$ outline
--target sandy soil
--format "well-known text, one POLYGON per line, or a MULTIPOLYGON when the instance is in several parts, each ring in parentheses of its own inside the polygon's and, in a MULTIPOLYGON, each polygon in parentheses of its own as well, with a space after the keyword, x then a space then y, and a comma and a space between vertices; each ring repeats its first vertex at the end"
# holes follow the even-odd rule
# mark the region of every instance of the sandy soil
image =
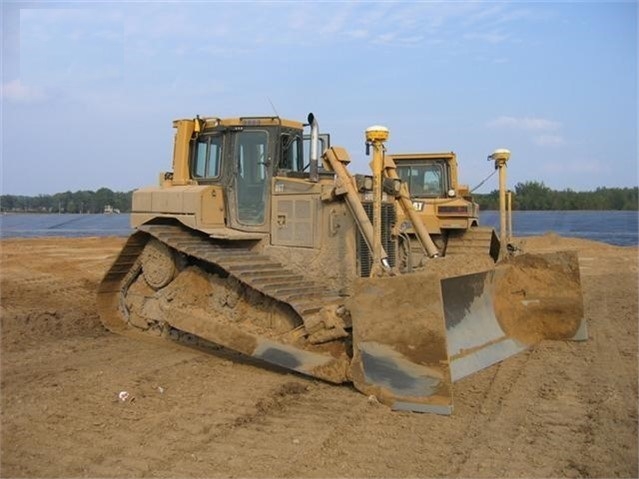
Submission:
POLYGON ((1 332, 1 477, 398 477, 638 477, 637 452, 637 248, 623 248, 549 235, 522 241, 530 252, 570 248, 579 250, 585 309, 592 339, 584 343, 545 341, 531 350, 455 383, 455 411, 453 417, 393 412, 347 386, 339 387, 244 360, 230 353, 211 354, 139 342, 109 333, 100 325, 94 304, 96 285, 125 240, 110 238, 6 240, 0 242, 1 332), (117 399, 121 390, 129 393, 127 402, 117 399))

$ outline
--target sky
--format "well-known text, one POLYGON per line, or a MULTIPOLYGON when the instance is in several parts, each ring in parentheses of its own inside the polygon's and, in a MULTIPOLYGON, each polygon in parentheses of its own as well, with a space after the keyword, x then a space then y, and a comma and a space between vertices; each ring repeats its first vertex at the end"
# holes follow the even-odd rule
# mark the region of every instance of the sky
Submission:
MULTIPOLYGON (((631 187, 639 184, 637 146, 637 2, 255 2, 52 2, 2 1, 1 194, 32 195, 106 187, 119 192, 157 183, 159 171, 171 170, 173 119, 201 116, 225 117, 271 115, 302 121, 313 111, 323 132, 330 132, 332 144, 345 147, 352 157, 351 172, 369 173, 363 131, 371 125, 382 124, 391 130, 387 148, 390 153, 456 151, 460 165, 460 180, 473 188, 494 171, 486 156, 499 147, 513 152, 508 167, 508 184, 537 180, 554 189, 592 190, 598 187, 631 187)), ((498 188, 495 175, 476 191, 486 193, 498 188)))

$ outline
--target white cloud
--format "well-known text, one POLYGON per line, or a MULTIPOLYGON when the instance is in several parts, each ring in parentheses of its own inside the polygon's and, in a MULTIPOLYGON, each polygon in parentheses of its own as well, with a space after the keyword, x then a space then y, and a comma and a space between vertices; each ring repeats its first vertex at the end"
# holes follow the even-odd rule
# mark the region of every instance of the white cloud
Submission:
POLYGON ((102 40, 123 44, 128 52, 147 57, 149 49, 165 50, 168 43, 182 45, 186 48, 205 43, 225 43, 235 47, 256 45, 256 32, 260 32, 263 44, 285 44, 293 42, 316 42, 343 43, 344 38, 362 42, 372 38, 379 43, 409 46, 420 44, 458 44, 459 40, 495 44, 512 40, 514 22, 526 16, 526 11, 516 10, 500 4, 488 5, 477 2, 374 2, 284 3, 275 1, 260 3, 258 15, 252 2, 235 4, 225 2, 215 3, 213 14, 209 14, 209 6, 191 9, 163 3, 112 7, 99 6, 68 9, 25 9, 22 23, 26 36, 40 35, 42 42, 61 33, 79 42, 102 40), (462 28, 465 21, 469 28, 462 28))
POLYGON ((582 160, 555 161, 544 164, 542 168, 545 172, 553 174, 562 174, 566 173, 575 174, 587 174, 602 173, 608 171, 608 168, 604 167, 601 161, 590 159, 580 159, 582 160))
POLYGON ((421 43, 424 39, 424 37, 419 35, 409 36, 402 36, 392 32, 388 32, 380 35, 373 39, 374 43, 384 44, 405 45, 415 45, 421 43))
MULTIPOLYGON (((277 3, 267 3, 262 15, 256 19, 244 15, 241 22, 247 25, 247 32, 261 31, 268 35, 269 39, 282 42, 291 41, 299 41, 299 34, 304 33, 303 40, 307 40, 311 31, 314 42, 341 42, 344 37, 356 40, 374 39, 377 43, 403 45, 411 45, 434 41, 457 43, 460 38, 467 41, 495 44, 511 40, 512 34, 506 30, 511 27, 507 22, 499 21, 509 9, 500 6, 492 9, 478 3, 382 2, 364 4, 356 2, 314 4, 310 2, 301 2, 284 8, 277 3), (468 29, 460 29, 460 25, 465 19, 479 14, 481 21, 472 27, 474 33, 464 34, 468 29), (282 16, 287 19, 283 27, 277 19, 282 16), (264 20, 260 28, 256 28, 255 23, 264 20)), ((222 11, 219 15, 227 19, 235 15, 230 11, 222 11)))
POLYGON ((395 33, 392 33, 388 32, 390 33, 385 33, 377 36, 376 41, 380 43, 390 43, 395 39, 396 35, 395 33))
POLYGON ((540 146, 560 146, 565 144, 565 139, 561 135, 553 134, 547 134, 543 135, 540 135, 534 138, 535 143, 540 146))
POLYGON ((493 19, 500 17, 504 9, 504 6, 500 4, 494 4, 490 5, 480 5, 478 9, 470 12, 462 18, 461 23, 466 28, 480 24, 493 21, 493 19))
POLYGON ((534 117, 523 117, 501 116, 490 121, 486 124, 489 128, 518 130, 532 136, 528 139, 534 144, 541 147, 557 147, 565 145, 567 143, 561 131, 563 126, 560 122, 544 118, 534 117))
POLYGON ((485 33, 468 33, 464 35, 464 39, 472 41, 479 41, 492 44, 498 44, 505 41, 510 37, 506 34, 503 34, 495 32, 487 32, 485 33))
POLYGON ((349 24, 351 15, 353 8, 353 4, 347 4, 342 6, 343 7, 333 13, 329 18, 319 29, 319 33, 323 35, 333 35, 342 32, 349 24))
POLYGON ((368 31, 364 29, 354 29, 356 30, 349 31, 346 33, 349 37, 357 39, 362 39, 368 37, 368 31))
POLYGON ((560 122, 542 118, 530 117, 523 117, 501 116, 488 122, 487 126, 491 128, 510 128, 528 131, 555 131, 560 129, 562 125, 560 122))
POLYGON ((2 85, 2 99, 14 103, 35 103, 44 100, 46 97, 43 91, 38 88, 23 84, 18 78, 2 85))
POLYGON ((294 30, 299 31, 304 31, 308 29, 312 24, 313 14, 309 9, 309 4, 305 3, 299 6, 298 4, 299 8, 293 9, 288 13, 288 17, 286 22, 289 27, 294 30))

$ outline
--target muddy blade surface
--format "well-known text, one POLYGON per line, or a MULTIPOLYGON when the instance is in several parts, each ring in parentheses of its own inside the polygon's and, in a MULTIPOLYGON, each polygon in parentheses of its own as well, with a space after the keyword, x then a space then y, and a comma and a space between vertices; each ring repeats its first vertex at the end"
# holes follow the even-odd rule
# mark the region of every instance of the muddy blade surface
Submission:
POLYGON ((351 373, 355 387, 366 394, 373 395, 381 402, 395 409, 448 414, 452 413, 452 387, 446 342, 446 334, 439 280, 436 276, 405 275, 385 278, 366 278, 359 280, 356 286, 356 292, 347 305, 352 314, 354 340, 351 373))
POLYGON ((455 381, 526 349, 544 339, 571 340, 587 340, 586 324, 583 318, 583 306, 577 255, 571 251, 547 254, 524 254, 498 264, 494 270, 442 280, 442 292, 452 379, 455 381))
POLYGON ((353 323, 354 344, 351 372, 356 388, 367 394, 373 394, 382 402, 396 409, 448 414, 452 412, 452 382, 485 368, 522 351, 544 339, 564 339, 582 340, 587 338, 583 309, 577 257, 574 253, 563 252, 544 255, 521 255, 499 264, 493 270, 443 279, 430 275, 418 274, 387 278, 369 278, 358 281, 355 295, 349 302, 353 323))

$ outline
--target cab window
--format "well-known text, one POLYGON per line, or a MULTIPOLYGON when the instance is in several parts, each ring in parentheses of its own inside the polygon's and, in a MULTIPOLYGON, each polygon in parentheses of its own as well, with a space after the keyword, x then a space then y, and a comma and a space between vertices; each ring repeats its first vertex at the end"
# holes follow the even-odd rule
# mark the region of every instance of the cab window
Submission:
POLYGON ((280 140, 280 159, 278 169, 298 172, 303 170, 302 141, 300 136, 287 133, 282 133, 280 140))
POLYGON ((196 179, 200 178, 204 179, 215 178, 219 176, 220 172, 220 165, 222 157, 222 148, 223 140, 221 135, 202 135, 197 138, 191 170, 192 177, 196 179))
POLYGON ((397 167, 398 173, 401 179, 408 184, 410 194, 414 197, 430 197, 441 196, 445 194, 443 169, 441 164, 434 164, 415 165, 403 165, 397 167))
POLYGON ((260 225, 264 223, 268 191, 268 175, 267 166, 270 162, 268 147, 268 141, 269 137, 267 131, 261 130, 243 130, 236 135, 235 160, 237 166, 236 189, 239 222, 246 225, 260 225))

